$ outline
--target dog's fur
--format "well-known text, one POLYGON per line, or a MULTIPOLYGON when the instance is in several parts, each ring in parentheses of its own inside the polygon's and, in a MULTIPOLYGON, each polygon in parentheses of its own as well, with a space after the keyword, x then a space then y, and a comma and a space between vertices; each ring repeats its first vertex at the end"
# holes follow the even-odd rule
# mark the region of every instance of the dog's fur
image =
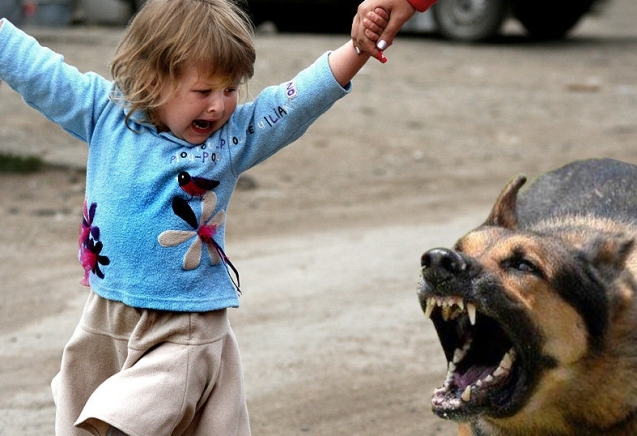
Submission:
POLYGON ((423 311, 433 321, 450 367, 444 385, 433 393, 432 406, 436 415, 459 422, 459 435, 490 436, 575 436, 620 436, 637 435, 637 261, 637 167, 610 159, 577 161, 540 177, 518 197, 518 192, 527 179, 523 176, 514 177, 502 191, 485 223, 463 236, 452 249, 438 248, 427 251, 421 258, 422 273, 418 294, 423 311))

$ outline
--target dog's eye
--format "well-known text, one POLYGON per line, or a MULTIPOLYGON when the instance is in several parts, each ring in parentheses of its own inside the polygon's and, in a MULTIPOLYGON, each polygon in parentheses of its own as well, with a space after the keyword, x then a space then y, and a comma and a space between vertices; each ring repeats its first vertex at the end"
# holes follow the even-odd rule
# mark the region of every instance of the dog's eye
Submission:
POLYGON ((539 269, 534 263, 524 257, 515 257, 507 260, 504 263, 505 268, 510 269, 524 273, 532 274, 540 276, 541 274, 539 269))
POLYGON ((530 273, 536 273, 538 270, 534 264, 529 261, 525 259, 521 259, 514 267, 520 271, 530 273))

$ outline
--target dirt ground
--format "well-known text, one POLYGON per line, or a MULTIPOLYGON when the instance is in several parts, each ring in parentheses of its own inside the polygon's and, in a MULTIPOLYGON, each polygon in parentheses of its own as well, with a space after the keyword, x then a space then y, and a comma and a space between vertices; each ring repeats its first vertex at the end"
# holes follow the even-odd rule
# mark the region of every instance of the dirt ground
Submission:
MULTIPOLYGON (((243 292, 241 309, 231 311, 231 319, 241 346, 253 433, 258 436, 305 435, 453 435, 456 426, 435 417, 430 410, 431 392, 444 381, 445 363, 431 324, 422 315, 415 295, 420 254, 431 247, 447 246, 484 219, 493 200, 508 179, 519 172, 532 176, 579 158, 612 157, 637 164, 637 1, 612 0, 601 14, 588 17, 566 41, 541 45, 526 41, 515 23, 508 23, 504 37, 492 44, 465 46, 428 37, 401 36, 386 53, 390 61, 385 66, 372 60, 354 81, 354 91, 319 120, 302 139, 247 174, 229 209, 227 251, 241 273, 243 292)), ((0 86, 0 150, 42 156, 51 166, 35 175, 0 174, 0 435, 53 435, 54 407, 48 384, 57 371, 62 349, 79 318, 87 290, 78 284, 82 271, 76 260, 76 240, 83 197, 85 147, 22 103, 18 95, 4 85, 0 86)), ((258 59, 250 91, 254 94, 267 84, 283 82, 326 50, 341 44, 347 36, 283 35, 269 33, 257 35, 258 59)), ((107 72, 108 59, 121 33, 121 28, 26 29, 83 71, 107 72)))

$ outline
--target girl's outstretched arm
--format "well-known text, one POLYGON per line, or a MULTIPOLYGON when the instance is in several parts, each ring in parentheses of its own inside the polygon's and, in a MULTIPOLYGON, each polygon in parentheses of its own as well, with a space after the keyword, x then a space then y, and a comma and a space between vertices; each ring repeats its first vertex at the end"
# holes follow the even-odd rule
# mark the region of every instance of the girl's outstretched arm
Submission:
POLYGON ((346 86, 360 70, 370 58, 369 53, 364 53, 358 54, 352 40, 349 41, 329 54, 329 64, 336 81, 342 86, 346 86))

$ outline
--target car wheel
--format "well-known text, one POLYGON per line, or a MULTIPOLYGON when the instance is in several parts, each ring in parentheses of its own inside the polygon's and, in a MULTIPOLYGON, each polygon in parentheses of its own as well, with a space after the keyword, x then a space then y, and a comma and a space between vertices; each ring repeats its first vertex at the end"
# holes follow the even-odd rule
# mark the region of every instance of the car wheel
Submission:
POLYGON ((513 5, 513 14, 525 28, 531 38, 541 40, 554 40, 563 38, 591 8, 595 0, 563 0, 559 1, 551 0, 517 0, 513 5))
POLYGON ((433 18, 439 34, 448 39, 466 42, 476 42, 488 40, 496 36, 509 12, 509 0, 439 0, 432 8, 433 18))

